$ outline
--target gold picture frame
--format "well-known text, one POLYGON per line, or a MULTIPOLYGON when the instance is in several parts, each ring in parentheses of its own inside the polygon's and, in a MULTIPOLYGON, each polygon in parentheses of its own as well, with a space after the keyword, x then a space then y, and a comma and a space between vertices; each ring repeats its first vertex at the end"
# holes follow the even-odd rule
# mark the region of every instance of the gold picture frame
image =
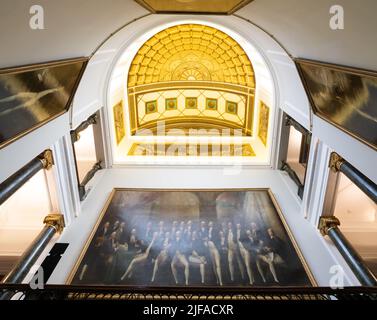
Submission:
POLYGON ((113 110, 114 122, 114 126, 116 137, 116 142, 118 146, 122 140, 125 136, 126 132, 125 133, 125 128, 123 103, 121 100, 120 102, 115 105, 114 104, 113 110))
POLYGON ((376 110, 377 100, 377 72, 361 69, 303 59, 295 59, 296 65, 311 105, 314 114, 356 139, 362 142, 377 151, 377 114, 376 110))
MULTIPOLYGON (((267 192, 268 197, 271 201, 273 208, 276 212, 279 219, 296 254, 304 270, 310 284, 308 283, 309 286, 316 286, 318 285, 303 255, 291 230, 273 193, 270 188, 247 188, 225 189, 167 189, 145 188, 114 188, 111 192, 103 207, 97 220, 78 258, 68 276, 65 283, 71 285, 75 276, 79 272, 79 268, 92 242, 105 215, 109 208, 116 193, 120 191, 129 191, 152 192, 227 192, 236 192, 259 191, 267 192)), ((132 289, 133 285, 122 285, 122 287, 132 289)), ((212 288, 222 288, 217 285, 212 288)))
POLYGON ((270 108, 262 101, 260 101, 259 116, 258 135, 264 146, 267 146, 268 138, 269 120, 270 112, 270 108))
POLYGON ((61 60, 51 62, 0 69, 0 86, 2 94, 0 94, 0 137, 0 149, 6 146, 60 116, 68 111, 70 107, 80 81, 87 65, 89 59, 85 57, 61 60))

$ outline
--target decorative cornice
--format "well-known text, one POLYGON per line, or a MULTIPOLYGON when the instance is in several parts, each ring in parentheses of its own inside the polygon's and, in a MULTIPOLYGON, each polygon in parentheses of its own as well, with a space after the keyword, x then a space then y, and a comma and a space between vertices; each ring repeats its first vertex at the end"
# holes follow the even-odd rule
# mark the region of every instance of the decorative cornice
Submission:
POLYGON ((61 214, 48 214, 44 219, 43 223, 54 228, 58 233, 62 233, 63 230, 65 226, 64 216, 61 214))
POLYGON ((335 152, 332 152, 330 158, 329 162, 329 166, 330 170, 334 172, 335 173, 339 172, 340 170, 341 165, 346 161, 335 152))
POLYGON ((323 236, 329 235, 328 234, 329 230, 336 227, 340 226, 340 222, 339 219, 334 216, 322 216, 319 221, 319 223, 318 228, 323 236))
POLYGON ((48 149, 38 156, 38 157, 42 163, 43 164, 43 168, 47 170, 51 169, 51 168, 54 164, 53 154, 51 150, 49 149, 48 149))

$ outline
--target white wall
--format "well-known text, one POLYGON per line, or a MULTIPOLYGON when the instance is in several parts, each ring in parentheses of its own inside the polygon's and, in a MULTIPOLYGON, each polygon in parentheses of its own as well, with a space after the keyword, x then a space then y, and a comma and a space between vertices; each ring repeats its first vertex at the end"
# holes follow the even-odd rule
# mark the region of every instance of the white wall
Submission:
POLYGON ((61 0, 57 1, 45 0, 32 1, 28 0, 0 0, 0 43, 1 47, 0 54, 0 68, 55 60, 72 57, 89 56, 101 42, 117 29, 148 12, 135 2, 131 0, 61 0), (29 13, 30 7, 35 4, 41 5, 44 9, 45 30, 32 30, 29 25, 30 14, 29 13))
POLYGON ((0 206, 0 274, 4 274, 8 273, 13 265, 43 228, 43 218, 52 211, 52 203, 50 197, 46 176, 46 171, 40 171, 25 184, 11 197, 0 206))
MULTIPOLYGON (((342 230, 349 231, 374 231, 377 235, 377 204, 371 199, 349 179, 343 174, 341 174, 338 184, 334 210, 334 215, 339 218, 342 223, 341 226, 342 230)), ((377 241, 373 241, 370 239, 370 245, 377 246, 377 241)), ((366 236, 365 242, 368 241, 366 236)))
POLYGON ((377 62, 375 55, 377 48, 376 36, 377 22, 375 15, 377 11, 377 1, 373 0, 283 0, 256 0, 240 10, 236 14, 248 19, 257 24, 271 34, 295 57, 311 59, 369 69, 377 70, 377 62), (345 17, 345 29, 337 31, 330 29, 329 22, 331 16, 329 12, 330 6, 335 5, 343 5, 345 17))
POLYGON ((10 198, 1 205, 0 210, 0 258, 5 255, 13 255, 20 256, 23 252, 33 240, 43 227, 43 220, 45 216, 51 212, 51 203, 44 171, 39 172, 24 185, 10 198))

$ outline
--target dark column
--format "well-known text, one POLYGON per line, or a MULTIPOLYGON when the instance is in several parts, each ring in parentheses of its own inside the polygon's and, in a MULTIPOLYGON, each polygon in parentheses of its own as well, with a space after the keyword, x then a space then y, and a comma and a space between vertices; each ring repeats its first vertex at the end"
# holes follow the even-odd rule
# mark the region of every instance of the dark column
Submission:
POLYGON ((337 153, 333 152, 330 158, 330 165, 329 163, 330 169, 334 172, 341 172, 345 175, 357 186, 371 199, 377 204, 377 185, 367 177, 364 175, 349 163, 338 155, 337 153))
POLYGON ((0 205, 6 201, 10 197, 20 188, 31 178, 38 172, 43 168, 48 169, 52 166, 52 154, 51 150, 47 150, 39 156, 32 160, 19 170, 3 182, 0 185, 0 205))
MULTIPOLYGON (((47 246, 56 233, 61 233, 65 226, 64 221, 63 215, 59 214, 51 214, 45 217, 44 222, 45 226, 24 253, 17 264, 3 280, 2 282, 9 284, 20 284, 24 279, 30 271, 33 266, 41 254, 47 246)), ((11 291, 7 291, 0 295, 0 300, 5 300, 9 299, 13 296, 15 292, 11 291)))
POLYGON ((357 278, 363 286, 377 286, 377 281, 370 269, 366 265, 361 257, 344 236, 338 227, 340 224, 339 220, 336 217, 333 216, 329 217, 321 217, 319 227, 321 234, 330 238, 349 266, 357 278))
POLYGON ((86 193, 86 186, 88 183, 94 176, 96 172, 102 169, 102 161, 98 161, 100 162, 95 163, 91 169, 92 170, 88 171, 81 183, 79 185, 79 196, 81 201, 85 199, 86 193))
POLYGON ((46 247, 57 231, 56 228, 50 225, 46 225, 28 248, 21 257, 19 262, 3 280, 4 283, 21 283, 37 260, 40 255, 46 247))
POLYGON ((370 180, 370 179, 365 176, 350 164, 347 162, 345 162, 340 165, 340 171, 344 174, 356 185, 371 199, 376 203, 377 203, 377 185, 370 180))

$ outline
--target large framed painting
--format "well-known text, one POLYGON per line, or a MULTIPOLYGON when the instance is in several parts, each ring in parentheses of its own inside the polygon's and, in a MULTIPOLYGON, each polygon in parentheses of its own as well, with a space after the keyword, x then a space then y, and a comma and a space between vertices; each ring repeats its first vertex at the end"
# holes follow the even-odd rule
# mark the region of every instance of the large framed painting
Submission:
POLYGON ((150 287, 198 286, 224 287, 229 286, 309 286, 316 285, 314 279, 296 243, 270 190, 266 189, 192 190, 118 189, 114 189, 67 282, 76 285, 104 285, 150 287))
POLYGON ((78 58, 59 61, 13 68, 0 69, 0 148, 5 146, 24 135, 50 121, 68 111, 72 100, 88 60, 87 58, 78 58))
POLYGON ((297 59, 296 63, 310 101, 314 113, 321 118, 363 142, 369 146, 377 150, 377 73, 369 71, 328 64, 307 60, 297 59))

